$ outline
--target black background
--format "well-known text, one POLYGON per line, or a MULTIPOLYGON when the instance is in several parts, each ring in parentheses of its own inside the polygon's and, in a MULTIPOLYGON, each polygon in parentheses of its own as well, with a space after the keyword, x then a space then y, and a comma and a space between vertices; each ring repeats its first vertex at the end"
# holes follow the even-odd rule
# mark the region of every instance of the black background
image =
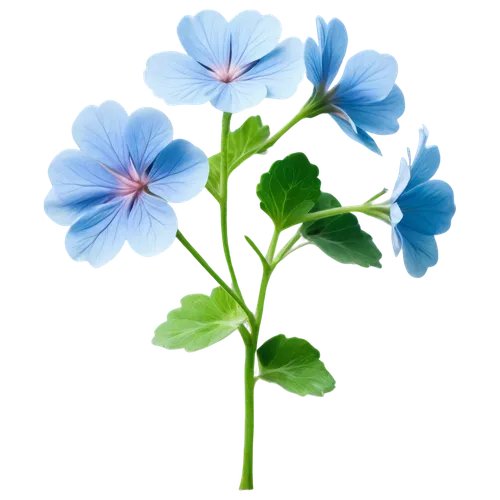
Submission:
MULTIPOLYGON (((62 379, 81 392, 74 400, 60 391, 69 416, 77 422, 73 445, 83 452, 93 446, 91 474, 123 483, 124 468, 135 464, 134 488, 139 479, 146 494, 159 486, 166 493, 178 491, 197 498, 205 495, 230 496, 230 475, 239 469, 239 346, 227 344, 223 353, 202 354, 200 361, 184 362, 182 353, 142 357, 143 332, 159 314, 160 304, 175 303, 176 288, 204 288, 208 281, 185 263, 180 247, 176 257, 161 258, 161 265, 135 265, 135 258, 123 258, 111 273, 81 273, 79 265, 63 265, 63 258, 55 255, 55 235, 40 224, 36 259, 45 279, 43 289, 44 329, 52 334, 43 341, 60 354, 55 364, 62 379)), ((377 429, 368 432, 378 415, 388 386, 394 385, 403 364, 418 361, 415 352, 422 352, 414 372, 424 370, 437 353, 421 346, 433 344, 438 336, 448 335, 456 320, 452 315, 466 263, 464 256, 464 217, 457 218, 457 241, 442 241, 441 247, 449 247, 448 263, 420 291, 413 281, 400 281, 397 265, 387 273, 335 273, 335 266, 324 266, 309 250, 292 265, 284 267, 273 287, 273 312, 266 328, 304 328, 305 335, 318 335, 329 347, 329 365, 347 378, 347 391, 334 402, 281 402, 278 393, 257 394, 258 495, 264 498, 292 494, 314 498, 333 495, 335 485, 344 481, 338 463, 350 464, 359 445, 362 450, 371 445, 359 442, 359 434, 377 435, 377 429)), ((144 47, 176 47, 167 37, 168 25, 175 23, 175 7, 200 7, 180 1, 159 8, 145 4, 135 12, 98 9, 94 15, 56 14, 40 39, 44 57, 34 62, 45 97, 38 105, 38 116, 42 122, 33 161, 47 158, 47 153, 63 142, 63 121, 72 119, 71 106, 87 95, 127 95, 132 105, 152 102, 135 84, 135 56, 144 54, 144 47)), ((465 191, 461 160, 456 152, 457 126, 451 118, 453 102, 449 92, 454 66, 449 43, 453 24, 444 10, 403 10, 394 3, 359 7, 345 6, 345 15, 353 16, 353 46, 358 48, 361 40, 376 40, 378 47, 401 47, 400 63, 409 65, 409 135, 400 142, 415 144, 416 119, 433 119, 433 132, 450 150, 449 175, 457 175, 457 191, 465 191)), ((328 177, 348 199, 359 197, 359 191, 375 191, 375 183, 391 183, 391 161, 368 162, 368 154, 357 154, 323 122, 313 122, 313 128, 297 130, 297 143, 313 145, 313 158, 328 170, 328 177)), ((264 220, 255 216, 254 200, 247 200, 247 171, 233 180, 235 232, 254 231, 263 238, 264 220)), ((215 151, 216 113, 177 114, 177 135, 198 136, 215 151)), ((185 210, 185 229, 215 254, 215 210, 203 209, 185 210)), ((289 18, 289 31, 312 31, 311 7, 274 0, 265 8, 281 7, 281 15, 289 18)), ((242 279, 248 279, 251 293, 256 269, 254 258, 241 248, 242 279)), ((286 119, 290 105, 266 104, 264 119, 286 119)), ((226 1, 218 8, 240 5, 226 1)))

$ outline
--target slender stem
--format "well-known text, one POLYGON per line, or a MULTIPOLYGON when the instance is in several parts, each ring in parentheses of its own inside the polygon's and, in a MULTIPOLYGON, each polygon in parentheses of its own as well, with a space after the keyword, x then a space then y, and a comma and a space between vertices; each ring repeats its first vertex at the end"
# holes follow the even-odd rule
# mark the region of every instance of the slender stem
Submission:
POLYGON ((255 486, 255 388, 257 381, 255 376, 256 358, 256 349, 264 319, 266 303, 272 276, 274 269, 267 264, 273 259, 281 232, 273 229, 265 255, 265 262, 262 261, 256 309, 256 323, 249 333, 253 343, 242 345, 243 353, 243 414, 241 460, 241 469, 239 489, 245 491, 252 491, 255 486))
POLYGON ((305 101, 302 104, 292 116, 277 130, 273 134, 267 141, 263 142, 261 146, 257 149, 257 153, 261 153, 272 148, 292 130, 309 116, 314 106, 313 100, 310 98, 305 101))
POLYGON ((242 298, 238 295, 235 292, 211 267, 186 239, 182 233, 178 229, 176 237, 202 266, 215 280, 240 306, 246 314, 252 329, 256 327, 255 318, 253 314, 248 308, 242 298))
POLYGON ((245 237, 246 241, 248 242, 251 247, 255 252, 261 261, 262 264, 264 268, 269 267, 269 263, 268 262, 260 250, 250 237, 246 236, 245 237))
POLYGON ((269 264, 271 264, 273 260, 280 233, 280 231, 275 227, 273 235, 266 256, 266 258, 269 264))
POLYGON ((256 339, 260 339, 260 332, 264 322, 264 318, 268 295, 271 284, 271 277, 273 273, 270 267, 265 268, 261 268, 260 278, 259 283, 259 290, 257 296, 257 303, 255 312, 255 316, 257 324, 256 339))
POLYGON ((254 428, 254 404, 255 370, 255 359, 256 345, 245 345, 245 363, 244 374, 245 396, 245 417, 244 440, 243 465, 241 480, 239 490, 253 490, 253 450, 254 428))
POLYGON ((388 190, 385 188, 378 193, 373 196, 368 200, 364 203, 366 204, 370 203, 376 200, 387 193, 388 190))
POLYGON ((221 231, 224 254, 226 259, 233 287, 236 292, 241 298, 243 297, 238 283, 232 262, 229 246, 228 237, 227 217, 228 207, 227 201, 228 191, 228 140, 230 129, 231 113, 224 112, 222 122, 221 144, 221 148, 220 195, 220 209, 221 231))
POLYGON ((255 314, 257 330, 254 337, 255 339, 259 339, 261 335, 261 330, 263 326, 265 313, 269 291, 271 284, 271 279, 275 269, 268 263, 272 262, 276 249, 280 235, 279 231, 272 229, 266 251, 266 256, 267 266, 261 266, 261 270, 259 282, 259 289, 257 295, 257 303, 255 307, 255 314))
POLYGON ((245 345, 246 346, 252 346, 253 344, 253 340, 251 334, 246 327, 246 326, 242 324, 238 327, 238 331, 239 331, 245 345))
POLYGON ((354 212, 359 212, 366 213, 370 211, 370 206, 364 205, 357 205, 353 206, 338 207, 329 209, 306 214, 301 217, 297 220, 297 223, 310 222, 337 215, 354 212))
POLYGON ((301 237, 300 228, 294 235, 285 245, 280 251, 274 260, 272 266, 275 267, 282 259, 286 257, 294 245, 300 238, 301 237))

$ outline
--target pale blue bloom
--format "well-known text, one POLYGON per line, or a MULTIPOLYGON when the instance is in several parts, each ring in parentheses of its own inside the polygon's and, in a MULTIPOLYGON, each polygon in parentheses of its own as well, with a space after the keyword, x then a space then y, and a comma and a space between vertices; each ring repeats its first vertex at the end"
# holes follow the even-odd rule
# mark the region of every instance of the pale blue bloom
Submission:
POLYGON ((73 137, 80 150, 66 149, 55 157, 48 170, 52 188, 45 200, 45 212, 55 223, 70 227, 66 237, 66 248, 71 258, 78 261, 87 261, 94 267, 100 267, 115 257, 127 240, 132 249, 142 256, 153 256, 167 249, 176 237, 177 221, 174 211, 169 204, 187 201, 199 193, 206 184, 209 170, 207 157, 201 150, 184 140, 174 140, 171 122, 163 113, 152 108, 140 108, 130 115, 116 102, 108 101, 98 106, 89 106, 80 113, 73 124, 73 137))
POLYGON ((304 53, 307 77, 315 87, 314 99, 325 104, 321 112, 328 112, 347 135, 377 154, 381 154, 380 150, 368 132, 381 135, 393 134, 399 129, 398 118, 403 114, 405 107, 403 94, 395 83, 398 71, 397 61, 391 56, 371 50, 359 52, 347 61, 342 77, 336 85, 330 90, 331 85, 336 77, 345 55, 348 41, 346 29, 341 21, 334 18, 327 25, 323 18, 317 17, 318 44, 311 38, 307 39, 304 53))
POLYGON ((422 277, 426 272, 428 268, 434 266, 438 260, 438 249, 434 236, 446 232, 450 227, 452 218, 455 212, 454 194, 452 188, 445 182, 438 180, 430 180, 438 169, 440 162, 440 154, 437 146, 427 147, 428 131, 424 125, 420 131, 420 137, 417 151, 413 164, 409 155, 409 163, 403 157, 400 164, 400 172, 390 202, 390 213, 392 228, 392 239, 394 250, 397 257, 402 248, 405 266, 409 274, 414 277, 422 277))
POLYGON ((187 54, 176 52, 162 52, 149 57, 144 75, 145 82, 155 95, 170 105, 211 103, 216 108, 225 112, 235 113, 259 104, 265 98, 287 99, 295 93, 304 71, 303 44, 298 38, 288 38, 280 43, 281 24, 274 16, 261 14, 252 10, 241 12, 229 22, 218 12, 205 10, 194 16, 185 16, 178 25, 178 36, 187 54))

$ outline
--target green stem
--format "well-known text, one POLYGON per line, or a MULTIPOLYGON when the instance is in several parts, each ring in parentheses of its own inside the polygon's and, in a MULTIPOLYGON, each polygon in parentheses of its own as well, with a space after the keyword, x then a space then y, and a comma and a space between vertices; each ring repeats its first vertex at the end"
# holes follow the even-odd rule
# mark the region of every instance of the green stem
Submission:
POLYGON ((266 257, 259 244, 247 233, 246 232, 243 236, 243 240, 249 247, 253 252, 259 261, 262 267, 263 266, 267 266, 268 264, 266 260, 266 257))
POLYGON ((228 205, 227 201, 228 191, 228 140, 230 129, 231 113, 224 112, 222 122, 221 145, 221 151, 220 192, 220 209, 221 231, 224 254, 226 259, 233 287, 238 295, 243 298, 236 276, 232 262, 229 246, 227 220, 228 205))
POLYGON ((326 210, 320 210, 304 215, 300 219, 299 224, 302 224, 302 222, 307 222, 315 220, 324 219, 333 215, 338 215, 350 213, 362 214, 365 203, 353 203, 340 207, 334 208, 330 208, 326 210))
POLYGON ((244 374, 245 396, 245 420, 244 441, 243 466, 241 480, 239 490, 253 490, 253 451, 254 429, 254 389, 256 380, 254 375, 255 365, 255 358, 256 346, 253 342, 252 345, 245 345, 245 363, 244 374))
POLYGON ((378 193, 373 196, 368 200, 364 203, 366 204, 371 203, 387 193, 388 190, 385 188, 378 193))
POLYGON ((391 224, 391 217, 390 212, 391 208, 390 201, 386 199, 379 202, 377 202, 372 199, 371 200, 350 204, 335 208, 330 208, 327 210, 320 210, 317 212, 312 212, 305 215, 300 218, 299 223, 308 222, 344 214, 350 213, 354 213, 358 215, 363 215, 371 219, 379 220, 389 225, 391 224))
MULTIPOLYGON (((255 317, 256 319, 256 324, 252 331, 252 345, 245 345, 245 370, 244 374, 245 388, 245 426, 244 449, 242 477, 241 476, 240 490, 248 490, 253 489, 253 449, 254 427, 254 389, 257 378, 255 376, 255 357, 260 327, 262 320, 265 298, 267 289, 272 272, 272 267, 266 264, 263 268, 263 273, 255 317)), ((266 257, 268 263, 272 263, 278 240, 280 231, 275 229, 266 257)))
POLYGON ((238 328, 238 330, 244 342, 245 346, 252 346, 253 344, 253 340, 251 334, 248 330, 245 325, 241 324, 238 328))
MULTIPOLYGON (((215 280, 240 306, 246 314, 252 329, 255 329, 256 325, 255 318, 252 312, 248 308, 242 298, 236 294, 234 290, 219 276, 203 258, 187 240, 182 233, 178 229, 176 237, 202 266, 215 280)), ((246 336, 240 329, 242 337, 246 336)), ((245 339, 247 344, 248 339, 245 339)))
POLYGON ((255 339, 260 339, 261 335, 261 330, 264 323, 265 312, 269 291, 271 284, 271 279, 275 269, 268 263, 272 262, 278 243, 279 238, 281 233, 273 229, 270 236, 265 255, 268 266, 261 266, 261 272, 259 282, 259 287, 257 295, 257 303, 255 307, 255 314, 257 331, 255 333, 255 339))
POLYGON ((295 244, 300 238, 301 237, 300 228, 294 235, 285 245, 280 251, 274 260, 272 264, 273 269, 281 260, 282 260, 288 255, 292 248, 295 244))
POLYGON ((271 149, 292 130, 309 116, 315 107, 314 99, 310 98, 303 102, 299 108, 279 129, 275 131, 267 141, 263 142, 261 146, 257 149, 257 153, 262 153, 271 149))
POLYGON ((263 315, 265 299, 269 282, 272 272, 272 268, 264 269, 261 283, 256 311, 255 316, 257 327, 254 336, 255 343, 257 343, 258 338, 263 315))
POLYGON ((266 258, 269 264, 271 264, 273 260, 277 245, 280 233, 280 231, 275 227, 271 242, 268 251, 266 255, 266 258))

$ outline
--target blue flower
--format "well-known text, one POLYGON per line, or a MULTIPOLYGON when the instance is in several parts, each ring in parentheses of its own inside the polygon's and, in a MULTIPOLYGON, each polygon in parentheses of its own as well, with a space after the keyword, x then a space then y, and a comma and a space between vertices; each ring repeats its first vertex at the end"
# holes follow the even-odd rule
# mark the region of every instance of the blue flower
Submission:
POLYGON ((328 112, 347 135, 377 154, 381 154, 380 150, 368 132, 383 135, 393 134, 399 129, 398 118, 403 114, 405 107, 403 94, 395 82, 398 71, 397 61, 391 56, 371 50, 359 52, 347 61, 344 72, 339 82, 330 91, 329 89, 339 70, 346 52, 348 40, 346 29, 341 21, 334 18, 327 25, 323 18, 317 17, 317 26, 319 45, 312 39, 308 38, 305 45, 305 55, 306 75, 316 89, 313 99, 323 104, 322 112, 328 112))
POLYGON ((60 225, 71 226, 66 237, 66 248, 71 258, 78 261, 87 261, 94 267, 100 267, 115 257, 127 240, 132 249, 142 256, 153 256, 169 248, 177 235, 177 218, 169 203, 184 202, 198 194, 206 184, 209 170, 207 156, 185 139, 172 141, 173 133, 171 122, 162 112, 151 108, 140 108, 130 115, 116 102, 108 101, 98 106, 89 106, 80 113, 73 124, 73 137, 80 150, 70 149, 63 151, 55 157, 48 170, 52 188, 45 200, 45 211, 52 220, 60 225))
POLYGON ((445 182, 438 180, 430 180, 436 172, 440 163, 440 154, 437 146, 427 147, 428 131, 424 125, 420 131, 420 139, 415 159, 412 165, 409 151, 409 163, 403 157, 400 164, 400 172, 390 202, 390 215, 392 227, 392 238, 394 250, 396 257, 402 249, 406 269, 412 277, 422 277, 426 272, 428 268, 434 266, 438 260, 438 250, 434 236, 446 232, 450 227, 452 218, 456 210, 452 188, 445 182))
POLYGON ((213 106, 224 112, 235 113, 259 104, 265 98, 287 99, 294 94, 303 76, 304 68, 302 42, 296 38, 289 38, 279 43, 281 28, 279 21, 271 15, 264 16, 256 11, 244 11, 228 22, 217 11, 205 10, 194 16, 185 16, 178 25, 178 36, 187 54, 176 52, 164 52, 156 54, 149 58, 144 75, 145 82, 155 95, 170 105, 189 104, 203 104, 210 101, 213 106))

